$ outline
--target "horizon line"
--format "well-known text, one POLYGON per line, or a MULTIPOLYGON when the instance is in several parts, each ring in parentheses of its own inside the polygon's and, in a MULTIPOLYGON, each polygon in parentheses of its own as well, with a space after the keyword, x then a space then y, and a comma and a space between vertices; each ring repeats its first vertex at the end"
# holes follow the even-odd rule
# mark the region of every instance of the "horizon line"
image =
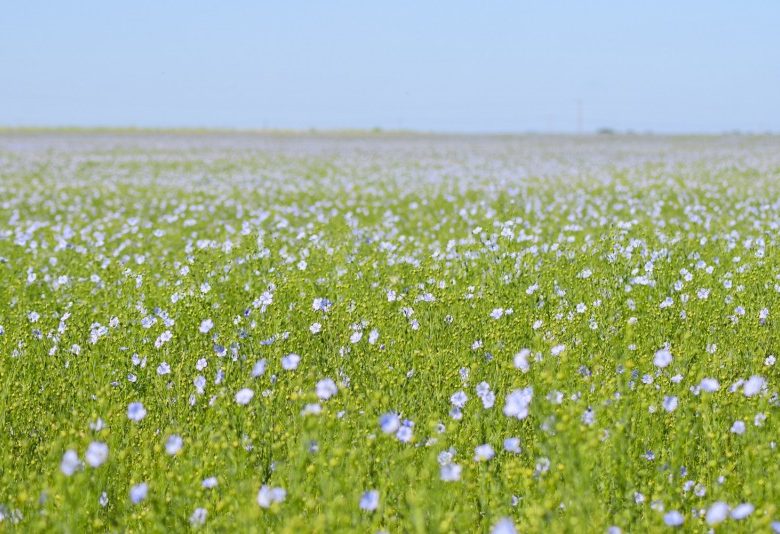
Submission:
POLYGON ((410 128, 385 128, 381 127, 363 128, 321 128, 317 127, 301 128, 280 128, 270 127, 247 128, 243 127, 153 126, 102 125, 98 126, 76 125, 0 125, 0 135, 19 134, 52 133, 135 134, 153 133, 160 134, 198 134, 275 135, 281 136, 314 135, 415 136, 489 137, 516 136, 600 137, 617 136, 699 137, 715 137, 730 136, 763 137, 780 135, 779 131, 769 130, 761 131, 734 129, 727 129, 717 132, 688 131, 684 132, 666 132, 661 130, 641 129, 619 129, 606 127, 578 132, 563 130, 502 130, 488 131, 430 130, 410 128))

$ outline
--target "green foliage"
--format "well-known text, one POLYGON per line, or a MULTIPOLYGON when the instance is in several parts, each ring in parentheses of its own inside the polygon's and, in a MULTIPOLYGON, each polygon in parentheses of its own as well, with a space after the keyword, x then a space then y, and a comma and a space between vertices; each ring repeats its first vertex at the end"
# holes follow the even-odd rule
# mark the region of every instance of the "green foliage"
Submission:
POLYGON ((279 137, 37 134, 4 136, 0 149, 0 526, 23 531, 336 531, 445 532, 488 531, 506 516, 523 532, 603 532, 613 524, 629 532, 666 531, 665 514, 676 509, 684 516, 683 530, 706 531, 705 511, 716 501, 756 508, 744 519, 725 519, 727 531, 766 532, 780 517, 778 374, 780 278, 780 151, 776 140, 666 139, 607 136, 590 140, 517 138, 488 139, 279 137), (409 443, 381 430, 380 417, 391 412, 414 423, 409 443), (525 418, 504 415, 507 395, 530 386, 534 393, 525 418), (262 485, 286 490, 285 498, 265 509, 257 504, 262 485), (109 446, 105 462, 93 468, 85 453, 93 441, 109 446), (358 503, 368 489, 380 493, 376 511, 362 510, 358 503), (318 398, 318 382, 330 377, 338 390, 331 398, 318 398), (442 481, 442 463, 461 466, 460 481, 442 481), (147 497, 134 505, 129 491, 140 482, 149 485, 147 497), (453 394, 467 395, 461 418, 452 418, 453 394), (183 438, 182 450, 168 455, 165 445, 172 434, 183 438), (475 462, 475 447, 491 445, 496 456, 475 462), (504 451, 504 439, 518 437, 522 453, 504 451), (146 417, 130 420, 128 407, 142 402, 146 417), (75 450, 79 463, 69 475, 63 457, 75 450), (668 367, 653 362, 664 347, 673 355, 668 367), (290 354, 301 355, 297 369, 285 369, 282 362, 290 354), (764 381, 753 395, 744 384, 752 376, 764 381), (246 387, 254 394, 245 406, 235 396, 246 387), (707 377, 719 381, 716 392, 700 389, 707 377), (203 526, 192 518, 197 507, 207 510, 203 526), (527 370, 517 354, 527 348, 527 370), (490 405, 482 381, 496 398, 490 405))

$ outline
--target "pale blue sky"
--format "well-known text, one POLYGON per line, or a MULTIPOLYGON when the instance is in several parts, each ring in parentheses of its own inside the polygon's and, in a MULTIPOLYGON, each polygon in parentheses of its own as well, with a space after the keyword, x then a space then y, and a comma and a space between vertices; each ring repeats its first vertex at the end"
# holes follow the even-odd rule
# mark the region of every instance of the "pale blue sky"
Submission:
POLYGON ((780 2, 774 0, 710 1, 442 1, 418 2, 324 1, 233 2, 84 0, 71 2, 7 0, 0 10, 0 125, 167 126, 259 128, 399 128, 445 131, 576 131, 578 99, 582 101, 584 130, 602 127, 667 132, 780 131, 780 2))

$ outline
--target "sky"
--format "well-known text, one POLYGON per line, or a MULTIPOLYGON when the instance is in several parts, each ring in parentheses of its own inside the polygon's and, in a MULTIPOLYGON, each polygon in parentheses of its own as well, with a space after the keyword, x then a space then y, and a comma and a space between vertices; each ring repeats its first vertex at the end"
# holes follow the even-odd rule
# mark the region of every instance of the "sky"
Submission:
POLYGON ((710 1, 458 1, 232 1, 162 0, 50 2, 7 0, 0 10, 0 126, 78 126, 320 129, 373 128, 455 132, 591 132, 600 128, 677 133, 753 132, 780 131, 780 4, 777 0, 710 1))

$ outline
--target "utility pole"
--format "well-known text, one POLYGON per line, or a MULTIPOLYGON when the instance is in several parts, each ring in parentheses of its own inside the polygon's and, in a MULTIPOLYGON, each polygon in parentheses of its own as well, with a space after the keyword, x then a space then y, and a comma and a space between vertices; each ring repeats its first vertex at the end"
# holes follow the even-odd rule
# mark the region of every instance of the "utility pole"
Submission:
POLYGON ((576 104, 577 102, 577 133, 582 135, 583 131, 583 112, 582 108, 583 108, 581 99, 577 99, 576 104))

